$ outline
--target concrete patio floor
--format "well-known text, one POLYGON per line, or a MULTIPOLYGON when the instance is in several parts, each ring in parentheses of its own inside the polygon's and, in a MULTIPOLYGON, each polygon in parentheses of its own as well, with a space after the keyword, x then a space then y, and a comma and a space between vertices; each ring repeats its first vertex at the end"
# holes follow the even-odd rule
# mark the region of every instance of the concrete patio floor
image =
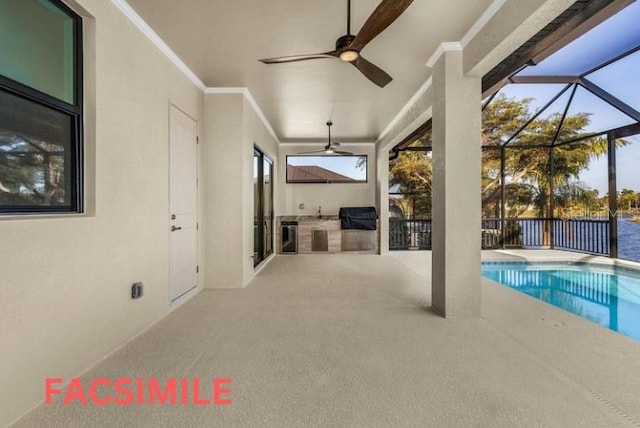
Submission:
MULTIPOLYGON (((430 254, 426 252, 401 252, 386 256, 368 255, 304 255, 275 257, 245 290, 205 290, 146 332, 84 374, 81 379, 87 383, 96 378, 200 378, 203 384, 220 377, 232 378, 230 406, 62 405, 61 400, 39 407, 16 423, 16 427, 214 426, 235 427, 466 427, 471 426, 512 427, 516 426, 579 427, 640 426, 640 343, 488 280, 482 279, 483 318, 470 320, 445 320, 430 312, 430 254)), ((486 252, 484 258, 523 257, 517 252, 486 252)), ((535 257, 556 257, 558 252, 538 252, 535 257)))

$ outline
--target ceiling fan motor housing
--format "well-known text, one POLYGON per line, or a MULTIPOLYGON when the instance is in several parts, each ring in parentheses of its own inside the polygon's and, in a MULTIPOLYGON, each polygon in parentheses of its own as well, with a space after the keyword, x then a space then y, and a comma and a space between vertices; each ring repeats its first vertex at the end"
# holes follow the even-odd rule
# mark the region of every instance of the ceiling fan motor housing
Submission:
POLYGON ((368 61, 360 55, 361 50, 398 18, 414 0, 382 0, 377 7, 367 19, 356 36, 351 34, 351 0, 347 0, 347 34, 340 37, 336 40, 336 50, 329 52, 261 59, 260 61, 266 64, 272 64, 326 58, 338 58, 342 61, 352 64, 356 68, 371 81, 379 87, 384 87, 393 80, 386 72, 368 61))
POLYGON ((336 44, 336 51, 339 51, 346 47, 350 45, 355 38, 355 36, 350 34, 347 34, 337 39, 336 44))

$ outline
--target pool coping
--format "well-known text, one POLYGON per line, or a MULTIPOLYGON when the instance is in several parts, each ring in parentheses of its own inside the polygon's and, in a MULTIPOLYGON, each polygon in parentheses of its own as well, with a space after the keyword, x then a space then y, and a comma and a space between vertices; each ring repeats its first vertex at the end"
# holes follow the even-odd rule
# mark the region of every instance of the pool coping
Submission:
MULTIPOLYGON (((482 275, 481 280, 481 297, 482 303, 481 320, 503 335, 516 343, 539 363, 575 387, 576 394, 600 404, 622 416, 624 420, 640 426, 640 402, 640 342, 562 309, 529 296, 482 275)), ((483 250, 482 261, 590 261, 610 265, 621 265, 640 267, 637 263, 557 250, 483 250)), ((430 252, 411 252, 407 251, 392 255, 403 265, 424 278, 426 294, 431 292, 431 281, 432 261, 430 252)))
POLYGON ((548 261, 532 260, 523 260, 519 261, 509 260, 486 260, 481 262, 482 266, 501 265, 523 265, 534 268, 539 266, 542 267, 583 267, 607 270, 611 273, 616 274, 627 274, 635 278, 640 278, 640 267, 617 264, 587 261, 559 260, 548 261))
POLYGON ((640 262, 621 259, 560 250, 484 250, 482 253, 482 262, 514 262, 518 261, 523 262, 548 262, 571 263, 599 264, 606 266, 612 266, 633 269, 640 272, 640 262))

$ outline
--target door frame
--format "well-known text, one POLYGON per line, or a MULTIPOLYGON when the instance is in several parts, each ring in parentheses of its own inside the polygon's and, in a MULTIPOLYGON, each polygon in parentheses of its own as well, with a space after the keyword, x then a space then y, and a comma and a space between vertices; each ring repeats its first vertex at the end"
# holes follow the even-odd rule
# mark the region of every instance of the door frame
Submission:
POLYGON ((167 290, 167 301, 170 310, 173 310, 185 303, 199 293, 203 288, 200 278, 201 264, 201 238, 200 217, 201 195, 200 190, 201 170, 200 165, 201 157, 199 140, 200 134, 200 122, 191 114, 180 107, 171 100, 169 100, 168 113, 168 125, 167 129, 168 133, 167 147, 168 151, 167 164, 168 171, 167 180, 168 190, 167 195, 168 209, 167 214, 166 229, 168 236, 168 260, 169 260, 167 272, 168 277, 167 290), (172 278, 171 265, 171 258, 172 254, 171 243, 171 160, 171 141, 172 109, 174 108, 194 121, 196 128, 196 136, 197 140, 196 147, 196 205, 195 209, 196 213, 196 263, 199 270, 196 275, 196 287, 195 287, 172 301, 171 298, 171 282, 172 278))
POLYGON ((259 180, 257 182, 259 195, 261 196, 260 200, 256 201, 254 192, 254 212, 256 208, 259 215, 254 228, 254 232, 253 265, 254 269, 259 267, 275 253, 275 248, 274 191, 275 183, 273 177, 273 172, 275 167, 273 159, 263 150, 256 144, 254 144, 253 151, 252 164, 255 159, 257 154, 259 159, 257 175, 259 180), (265 234, 264 223, 265 197, 268 196, 271 200, 271 209, 269 215, 271 219, 271 252, 267 255, 264 243, 265 234), (264 188, 264 164, 267 160, 271 167, 270 175, 271 185, 271 191, 269 195, 265 195, 264 188), (260 238, 260 245, 256 249, 255 240, 256 232, 260 238), (258 254, 255 253, 259 250, 258 254), (257 232, 255 229, 257 226, 257 232))

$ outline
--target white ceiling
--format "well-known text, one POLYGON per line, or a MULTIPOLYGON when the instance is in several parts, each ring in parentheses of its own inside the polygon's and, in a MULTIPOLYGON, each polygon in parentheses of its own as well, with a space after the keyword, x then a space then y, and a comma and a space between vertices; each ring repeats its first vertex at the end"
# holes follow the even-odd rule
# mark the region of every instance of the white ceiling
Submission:
MULTIPOLYGON (((394 80, 384 88, 377 87, 351 65, 334 59, 321 59, 288 64, 266 65, 256 61, 261 58, 298 54, 333 51, 335 40, 346 33, 347 0, 127 0, 130 5, 199 78, 209 87, 248 87, 281 142, 324 140, 327 132, 325 121, 333 119, 332 137, 340 141, 373 142, 419 88, 430 76, 431 71, 424 64, 442 42, 459 41, 493 0, 415 0, 400 18, 367 46, 362 52, 363 56, 390 74, 394 80)), ((356 34, 380 0, 352 0, 352 33, 356 34)))

